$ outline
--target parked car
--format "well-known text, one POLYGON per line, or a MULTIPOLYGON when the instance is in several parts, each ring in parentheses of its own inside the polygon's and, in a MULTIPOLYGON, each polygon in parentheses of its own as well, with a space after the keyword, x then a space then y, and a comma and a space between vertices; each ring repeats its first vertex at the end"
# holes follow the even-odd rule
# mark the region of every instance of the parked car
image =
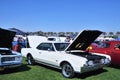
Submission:
POLYGON ((55 37, 51 36, 46 38, 48 39, 46 40, 51 41, 61 41, 60 37, 55 37))
POLYGON ((6 68, 11 68, 20 66, 22 63, 22 57, 21 53, 17 53, 19 52, 12 51, 12 45, 13 37, 15 36, 15 32, 7 30, 0 28, 0 71, 5 69, 6 68))
POLYGON ((61 69, 63 77, 69 78, 73 77, 75 73, 82 73, 98 69, 102 68, 110 63, 110 56, 103 54, 90 53, 86 52, 85 51, 88 46, 102 33, 101 31, 91 30, 85 30, 82 32, 76 37, 72 43, 66 42, 45 41, 41 42, 42 43, 36 43, 37 40, 34 40, 29 37, 28 38, 29 43, 30 47, 31 48, 23 48, 21 52, 24 57, 27 57, 27 60, 28 64, 34 64, 35 62, 49 66, 56 68, 61 69), (30 43, 31 41, 32 43, 32 44, 30 43), (35 45, 33 45, 34 43, 35 45), (39 44, 37 45, 35 44, 39 44))
POLYGON ((98 45, 100 46, 94 49, 91 49, 88 51, 93 52, 94 52, 102 54, 106 54, 111 56, 111 64, 118 65, 120 65, 120 41, 105 41, 107 42, 102 42, 101 45, 98 45))
POLYGON ((100 41, 95 41, 92 43, 91 44, 87 49, 87 50, 99 48, 100 46, 100 41))

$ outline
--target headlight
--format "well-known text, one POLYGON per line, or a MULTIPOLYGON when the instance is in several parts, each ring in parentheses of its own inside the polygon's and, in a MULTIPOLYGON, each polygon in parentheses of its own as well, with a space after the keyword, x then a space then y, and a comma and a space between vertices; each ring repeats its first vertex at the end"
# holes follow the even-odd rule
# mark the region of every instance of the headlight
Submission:
POLYGON ((110 62, 109 58, 106 58, 105 60, 105 64, 111 63, 110 62))
POLYGON ((106 64, 110 63, 110 62, 109 58, 104 58, 106 59, 101 59, 100 62, 102 64, 106 64))
POLYGON ((105 59, 101 59, 100 62, 102 64, 106 63, 105 62, 105 59))
POLYGON ((94 62, 91 60, 87 62, 88 66, 94 66, 94 62))
POLYGON ((22 59, 22 57, 20 56, 16 57, 15 58, 16 61, 21 61, 22 59))

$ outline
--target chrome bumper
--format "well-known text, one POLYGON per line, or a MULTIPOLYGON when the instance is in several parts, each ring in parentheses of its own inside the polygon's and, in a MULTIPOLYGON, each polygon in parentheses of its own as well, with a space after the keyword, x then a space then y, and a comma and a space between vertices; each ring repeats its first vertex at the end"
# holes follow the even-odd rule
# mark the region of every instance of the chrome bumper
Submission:
POLYGON ((81 68, 81 72, 80 73, 88 72, 91 71, 99 69, 104 67, 105 66, 109 65, 110 64, 104 65, 106 64, 96 64, 98 65, 90 66, 85 66, 81 68))
POLYGON ((4 63, 0 65, 0 70, 7 68, 12 68, 21 66, 23 63, 21 62, 10 62, 8 63, 4 63))

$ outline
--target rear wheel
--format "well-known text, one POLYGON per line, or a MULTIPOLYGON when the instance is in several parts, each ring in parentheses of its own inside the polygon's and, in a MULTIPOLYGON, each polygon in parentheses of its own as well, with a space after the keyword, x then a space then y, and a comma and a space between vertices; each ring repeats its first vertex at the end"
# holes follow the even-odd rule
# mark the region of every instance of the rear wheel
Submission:
POLYGON ((32 56, 33 55, 28 55, 27 58, 27 62, 30 66, 31 65, 35 64, 35 62, 32 56))
POLYGON ((68 63, 64 63, 62 66, 62 75, 67 78, 71 78, 74 77, 74 73, 75 74, 73 69, 71 65, 68 63))

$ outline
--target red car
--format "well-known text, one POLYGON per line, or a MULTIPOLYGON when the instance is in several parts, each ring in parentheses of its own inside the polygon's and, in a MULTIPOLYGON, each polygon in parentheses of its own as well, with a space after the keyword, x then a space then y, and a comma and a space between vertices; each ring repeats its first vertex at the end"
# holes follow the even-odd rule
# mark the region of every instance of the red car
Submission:
POLYGON ((106 41, 108 42, 103 42, 99 47, 95 48, 93 48, 89 49, 89 52, 94 52, 104 54, 110 55, 111 57, 111 63, 115 65, 120 65, 120 41, 106 41))

